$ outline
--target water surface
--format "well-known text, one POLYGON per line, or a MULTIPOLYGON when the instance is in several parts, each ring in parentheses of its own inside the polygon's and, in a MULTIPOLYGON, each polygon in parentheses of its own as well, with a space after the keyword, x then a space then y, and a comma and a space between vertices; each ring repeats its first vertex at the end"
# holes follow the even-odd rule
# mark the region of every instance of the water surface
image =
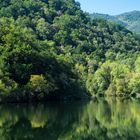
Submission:
POLYGON ((2 105, 0 107, 0 140, 136 140, 140 139, 140 101, 134 100, 135 101, 112 99, 108 100, 100 99, 101 100, 96 100, 88 102, 81 102, 75 103, 77 102, 61 103, 52 103, 32 105, 27 104, 15 105, 16 104, 2 105))

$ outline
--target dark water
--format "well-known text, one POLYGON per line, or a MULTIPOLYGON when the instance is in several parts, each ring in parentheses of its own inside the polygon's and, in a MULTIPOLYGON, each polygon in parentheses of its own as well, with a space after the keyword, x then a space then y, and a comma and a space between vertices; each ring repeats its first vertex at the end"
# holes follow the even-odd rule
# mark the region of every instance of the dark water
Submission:
POLYGON ((25 104, 19 105, 0 105, 0 140, 140 140, 140 101, 134 100, 136 101, 125 100, 121 101, 121 100, 112 99, 108 100, 99 99, 101 100, 97 100, 89 102, 81 102, 75 103, 76 102, 63 103, 53 103, 47 104, 29 105, 25 104))

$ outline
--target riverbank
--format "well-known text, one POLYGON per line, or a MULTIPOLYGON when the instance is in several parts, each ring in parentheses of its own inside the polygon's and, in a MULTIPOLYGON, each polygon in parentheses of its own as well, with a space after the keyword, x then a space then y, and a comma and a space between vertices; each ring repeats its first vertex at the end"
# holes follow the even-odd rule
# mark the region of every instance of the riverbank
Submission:
POLYGON ((85 93, 79 94, 78 92, 76 93, 72 93, 70 94, 62 92, 61 93, 55 92, 57 93, 44 94, 46 93, 33 93, 29 92, 25 93, 25 92, 18 93, 14 92, 16 93, 10 93, 6 95, 1 95, 0 98, 0 102, 1 104, 10 103, 29 103, 52 102, 60 102, 79 101, 83 101, 92 100, 100 98, 119 98, 123 99, 136 98, 140 98, 140 94, 139 93, 127 94, 123 93, 117 94, 106 94, 100 93, 92 95, 93 96, 86 94, 88 93, 83 94, 85 93))

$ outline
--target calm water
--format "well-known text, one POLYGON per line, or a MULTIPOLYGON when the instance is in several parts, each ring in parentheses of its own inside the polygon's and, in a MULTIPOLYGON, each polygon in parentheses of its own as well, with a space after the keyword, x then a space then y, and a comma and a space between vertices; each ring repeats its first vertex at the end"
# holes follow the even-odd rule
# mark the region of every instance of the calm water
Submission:
POLYGON ((106 100, 101 99, 94 101, 88 102, 82 103, 84 102, 72 103, 74 102, 66 103, 58 103, 31 105, 25 105, 27 104, 19 105, 0 105, 0 140, 130 140, 140 140, 140 101, 136 101, 124 100, 122 101, 114 99, 106 100))

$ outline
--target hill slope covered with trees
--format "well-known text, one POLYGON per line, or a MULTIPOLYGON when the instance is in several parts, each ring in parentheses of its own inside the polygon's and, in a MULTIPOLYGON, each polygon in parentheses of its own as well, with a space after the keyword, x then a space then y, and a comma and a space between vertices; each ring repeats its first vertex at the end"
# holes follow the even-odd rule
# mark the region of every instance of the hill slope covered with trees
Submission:
POLYGON ((121 25, 126 27, 128 29, 136 33, 140 33, 140 11, 134 11, 125 13, 115 16, 107 15, 108 14, 103 14, 95 13, 91 14, 91 17, 94 19, 99 18, 104 19, 109 21, 114 22, 121 25))
POLYGON ((140 92, 140 72, 139 74, 140 65, 139 60, 140 40, 134 36, 132 32, 121 26, 113 23, 110 23, 104 20, 92 20, 89 15, 88 15, 81 10, 79 3, 72 0, 40 0, 36 1, 32 0, 8 0, 4 1, 0 0, 0 5, 0 93, 1 101, 5 102, 28 101, 63 99, 78 99, 101 93, 104 94, 111 94, 116 95, 122 93, 128 94, 140 92))

